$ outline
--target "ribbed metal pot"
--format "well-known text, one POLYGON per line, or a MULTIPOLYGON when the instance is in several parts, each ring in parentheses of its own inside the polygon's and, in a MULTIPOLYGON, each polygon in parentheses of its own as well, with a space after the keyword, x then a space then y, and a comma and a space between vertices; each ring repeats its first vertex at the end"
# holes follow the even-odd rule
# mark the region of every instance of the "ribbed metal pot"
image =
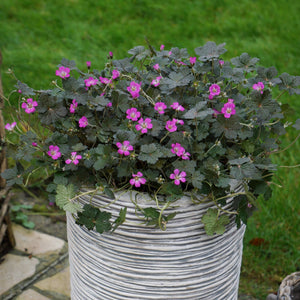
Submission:
MULTIPOLYGON (((126 221, 112 234, 100 234, 94 231, 90 231, 76 224, 71 214, 67 214, 70 270, 71 274, 71 299, 85 300, 98 299, 104 300, 141 299, 163 299, 224 300, 237 299, 239 279, 242 255, 242 245, 245 227, 237 228, 233 221, 228 225, 225 233, 220 236, 206 236, 201 219, 202 215, 211 207, 211 203, 193 204, 190 198, 184 197, 176 202, 177 208, 169 208, 165 211, 167 215, 176 209, 177 216, 168 223, 166 231, 145 227, 135 213, 135 208, 130 199, 130 194, 126 193, 115 203, 110 205, 109 210, 116 219, 121 207, 128 207, 126 221)), ((91 202, 96 206, 102 206, 108 204, 111 200, 101 195, 96 195, 91 202)), ((150 206, 155 207, 155 203, 139 195, 138 200, 139 205, 145 208, 150 206)), ((90 196, 80 198, 81 204, 90 203, 90 196)))

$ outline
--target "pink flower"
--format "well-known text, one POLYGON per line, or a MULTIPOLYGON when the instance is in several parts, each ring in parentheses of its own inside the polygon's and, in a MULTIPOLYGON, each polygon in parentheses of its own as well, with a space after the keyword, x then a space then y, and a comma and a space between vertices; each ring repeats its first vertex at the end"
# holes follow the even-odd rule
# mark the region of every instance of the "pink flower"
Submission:
POLYGON ((252 88, 255 90, 260 91, 261 94, 263 94, 264 85, 263 82, 258 82, 258 83, 253 85, 252 88))
POLYGON ((185 63, 181 61, 176 61, 175 59, 175 63, 179 64, 180 65, 187 65, 185 63))
POLYGON ((113 52, 110 51, 109 53, 109 57, 112 58, 113 58, 113 52))
POLYGON ((194 57, 190 57, 190 61, 191 65, 194 65, 196 63, 196 59, 198 58, 194 57))
POLYGON ((173 119, 171 122, 170 120, 166 122, 166 124, 165 128, 170 132, 175 132, 177 129, 176 123, 176 119, 173 119))
POLYGON ((24 101, 21 106, 24 110, 25 108, 25 112, 29 114, 34 112, 35 111, 35 107, 39 105, 38 104, 37 101, 33 101, 33 99, 32 98, 28 98, 25 103, 24 101))
POLYGON ((212 84, 209 89, 210 93, 210 95, 215 96, 215 95, 219 95, 220 93, 220 86, 216 84, 212 84))
POLYGON ((172 51, 169 51, 168 54, 170 57, 172 55, 172 51))
POLYGON ((127 114, 126 118, 129 119, 134 120, 132 121, 137 121, 141 114, 136 108, 130 108, 132 109, 128 109, 126 112, 127 114))
POLYGON ((213 99, 213 95, 210 94, 208 98, 210 99, 208 100, 212 100, 213 99))
POLYGON ((112 107, 112 102, 108 102, 106 106, 108 107, 112 107))
POLYGON ((141 84, 136 83, 136 82, 133 81, 131 82, 129 87, 127 87, 128 92, 130 93, 133 98, 137 98, 139 97, 139 93, 141 88, 141 84))
POLYGON ((72 152, 71 155, 71 159, 68 159, 64 162, 67 164, 69 164, 74 163, 72 164, 77 165, 79 163, 79 159, 82 159, 82 156, 81 155, 77 155, 77 152, 72 152))
POLYGON ((219 60, 220 67, 221 66, 225 65, 224 64, 224 61, 223 60, 219 60))
POLYGON ((160 82, 160 79, 163 77, 160 76, 158 77, 155 78, 157 79, 153 79, 151 83, 152 85, 156 87, 159 86, 160 82))
POLYGON ((37 147, 38 145, 36 142, 32 142, 32 145, 33 147, 37 147))
POLYGON ((117 70, 113 70, 112 73, 112 78, 113 80, 116 79, 120 76, 120 72, 117 70))
POLYGON ((220 112, 215 109, 213 109, 214 113, 213 114, 214 117, 218 117, 216 116, 222 113, 220 112))
POLYGON ((91 66, 91 61, 86 61, 86 64, 89 69, 91 66))
POLYGON ((50 157, 51 155, 51 158, 55 160, 59 158, 60 156, 61 158, 61 152, 59 152, 59 148, 58 146, 50 145, 49 147, 49 151, 47 153, 50 157))
POLYGON ((180 145, 182 144, 177 143, 176 144, 172 144, 172 148, 171 151, 172 153, 178 155, 176 156, 181 156, 185 151, 185 149, 180 145))
POLYGON ((88 87, 96 85, 98 83, 98 79, 92 77, 88 77, 90 78, 84 80, 86 87, 88 87))
POLYGON ((79 127, 86 128, 84 127, 88 126, 88 121, 86 117, 84 115, 79 121, 79 127))
POLYGON ((56 69, 56 76, 58 76, 62 78, 63 79, 68 78, 66 77, 70 77, 70 69, 66 67, 61 66, 57 71, 56 69))
POLYGON ((13 130, 17 123, 15 122, 14 122, 10 124, 8 122, 5 126, 5 129, 9 131, 13 131, 13 130))
POLYGON ((112 82, 111 79, 105 78, 100 76, 99 78, 101 83, 104 84, 110 84, 112 82))
POLYGON ((139 120, 137 125, 135 127, 137 131, 141 130, 141 133, 147 133, 148 129, 151 129, 153 126, 151 122, 151 119, 150 118, 146 118, 145 121, 143 118, 139 118, 141 119, 139 120))
POLYGON ((235 114, 236 112, 234 108, 235 108, 235 104, 231 102, 226 102, 228 103, 225 103, 221 111, 224 115, 225 118, 230 118, 230 116, 235 114))
POLYGON ((19 88, 18 93, 22 93, 21 88, 20 90, 19 88))
POLYGON ((156 70, 159 70, 160 68, 159 64, 156 64, 152 67, 156 70))
POLYGON ((174 123, 175 121, 177 125, 178 124, 183 125, 184 123, 184 121, 182 120, 177 119, 173 119, 174 123))
POLYGON ((166 103, 161 102, 157 102, 154 107, 155 110, 158 111, 159 114, 163 114, 165 113, 164 109, 165 109, 168 107, 164 104, 166 103))
POLYGON ((185 110, 183 106, 181 106, 178 102, 174 102, 171 106, 170 104, 170 107, 177 111, 184 111, 185 110))
POLYGON ((170 175, 170 179, 174 179, 174 184, 179 186, 180 182, 185 182, 186 180, 185 178, 186 174, 183 170, 181 173, 179 169, 175 169, 174 171, 175 172, 170 175))
POLYGON ((130 151, 134 150, 132 145, 131 146, 129 141, 124 141, 123 144, 119 142, 117 143, 116 144, 119 149, 118 148, 118 153, 122 155, 126 156, 130 155, 130 151))
POLYGON ((70 106, 70 110, 69 108, 70 112, 71 113, 75 113, 75 109, 77 108, 78 104, 74 98, 71 105, 70 106))
POLYGON ((137 172, 137 174, 132 174, 133 179, 130 179, 130 184, 135 186, 136 187, 140 187, 142 183, 143 184, 147 183, 146 182, 146 179, 142 177, 144 175, 140 172, 137 172))
POLYGON ((189 160, 190 158, 189 159, 190 153, 189 152, 185 152, 185 150, 181 157, 183 160, 189 160))
POLYGON ((164 50, 165 46, 162 44, 160 47, 160 51, 164 50))

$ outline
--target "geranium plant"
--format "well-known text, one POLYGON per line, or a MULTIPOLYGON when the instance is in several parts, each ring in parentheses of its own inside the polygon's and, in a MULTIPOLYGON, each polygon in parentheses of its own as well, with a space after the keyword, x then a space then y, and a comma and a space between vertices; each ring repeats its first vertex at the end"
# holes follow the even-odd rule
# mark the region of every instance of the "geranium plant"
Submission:
POLYGON ((290 125, 299 130, 299 120, 294 124, 286 121, 285 111, 290 111, 289 105, 277 102, 283 93, 299 94, 300 77, 285 73, 278 75, 274 67, 266 68, 258 65, 259 60, 244 53, 228 61, 223 61, 222 56, 226 51, 223 44, 217 45, 213 42, 209 42, 195 49, 196 56, 190 56, 186 49, 173 48, 166 51, 162 45, 158 51, 152 47, 138 46, 127 52, 132 56, 115 61, 111 52, 103 71, 92 70, 91 62, 87 62, 86 71, 78 69, 74 61, 64 59, 53 74, 57 76, 50 91, 34 89, 19 81, 16 86, 21 104, 13 113, 11 122, 5 126, 9 133, 18 132, 19 139, 12 153, 17 165, 2 174, 9 185, 22 184, 37 169, 42 169, 50 180, 47 188, 51 202, 55 198, 58 206, 77 215, 77 223, 91 229, 95 227, 100 232, 115 230, 126 218, 126 209, 121 210, 119 218, 111 222, 109 208, 101 210, 90 205, 81 206, 77 201, 83 187, 89 187, 89 195, 100 191, 114 200, 116 191, 132 189, 149 194, 155 201, 153 207, 143 210, 137 205, 137 213, 143 215, 146 223, 164 228, 166 223, 176 215, 164 215, 163 210, 185 194, 190 196, 191 201, 213 201, 216 209, 210 209, 202 219, 208 234, 223 233, 229 220, 227 214, 234 214, 237 225, 246 222, 260 194, 267 200, 271 195, 270 183, 276 167, 269 156, 279 150, 279 137, 286 133, 286 127, 290 125), (229 197, 233 198, 233 209, 229 211, 222 208, 229 197), (243 188, 239 191, 231 189, 233 181, 238 181, 243 188), (274 97, 274 89, 278 96, 274 97))

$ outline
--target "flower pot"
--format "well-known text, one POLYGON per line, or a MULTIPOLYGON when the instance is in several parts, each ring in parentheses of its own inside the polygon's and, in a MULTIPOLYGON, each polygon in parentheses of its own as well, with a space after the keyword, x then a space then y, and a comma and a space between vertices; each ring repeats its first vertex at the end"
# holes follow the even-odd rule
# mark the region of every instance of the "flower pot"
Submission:
MULTIPOLYGON (((214 206, 210 203, 193 204, 190 198, 185 197, 175 202, 176 208, 168 207, 167 214, 175 210, 178 211, 176 217, 168 223, 166 231, 146 227, 136 215, 134 205, 130 199, 129 192, 120 197, 118 201, 110 205, 109 211, 112 212, 113 217, 117 217, 121 207, 127 207, 126 221, 112 234, 100 234, 94 231, 89 231, 84 227, 77 225, 71 214, 67 214, 70 268, 71 274, 71 299, 105 299, 110 300, 131 299, 186 299, 219 299, 237 299, 239 279, 242 255, 242 245, 245 226, 237 229, 233 219, 226 228, 226 232, 222 235, 206 236, 201 218, 208 208, 214 206)), ((101 195, 96 195, 91 202, 96 206, 103 206, 113 201, 101 195)), ((138 195, 138 202, 141 207, 156 207, 153 201, 149 202, 145 197, 138 195)), ((80 198, 81 204, 90 203, 90 196, 80 198)), ((231 205, 229 200, 227 207, 231 205)))

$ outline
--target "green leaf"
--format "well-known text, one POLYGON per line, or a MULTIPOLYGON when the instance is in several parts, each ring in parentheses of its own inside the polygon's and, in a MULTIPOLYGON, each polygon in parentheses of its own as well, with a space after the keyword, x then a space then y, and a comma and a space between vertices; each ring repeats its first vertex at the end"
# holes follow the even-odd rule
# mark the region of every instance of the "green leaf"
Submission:
POLYGON ((95 225, 96 227, 97 233, 98 231, 101 235, 103 232, 107 232, 111 230, 112 226, 111 221, 110 223, 111 213, 106 212, 104 211, 100 211, 99 209, 99 212, 97 216, 95 225))
POLYGON ((82 210, 81 205, 78 203, 73 202, 69 202, 67 203, 63 206, 63 210, 71 213, 74 214, 82 210))
POLYGON ((22 91, 22 95, 27 96, 31 96, 35 95, 35 93, 33 89, 31 88, 26 84, 21 82, 22 81, 17 81, 16 87, 17 89, 22 91))
POLYGON ((197 171, 193 173, 192 176, 191 180, 194 187, 197 188, 201 189, 202 187, 202 182, 205 178, 205 176, 204 175, 199 172, 201 171, 197 171))
POLYGON ((69 60, 65 58, 64 57, 61 61, 61 65, 65 67, 70 68, 71 70, 76 68, 76 64, 74 60, 69 60))
POLYGON ((21 223, 23 224, 22 225, 27 228, 29 229, 33 229, 35 227, 35 223, 31 221, 25 221, 21 223))
POLYGON ((207 212, 203 215, 202 220, 202 224, 203 222, 205 230, 207 234, 208 235, 212 235, 215 233, 220 235, 224 233, 225 231, 225 225, 227 225, 230 221, 228 216, 227 215, 223 215, 219 216, 219 213, 217 209, 215 209, 209 208, 207 212))
POLYGON ((162 185, 161 192, 162 194, 169 195, 174 196, 172 195, 181 196, 182 194, 182 189, 178 186, 176 185, 172 182, 167 182, 162 185))
POLYGON ((110 189, 106 187, 104 189, 104 193, 111 199, 115 199, 115 196, 111 189, 110 189))
POLYGON ((147 145, 142 145, 140 151, 140 155, 139 153, 138 159, 144 161, 148 162, 150 164, 155 164, 158 160, 161 156, 162 158, 163 153, 161 153, 156 145, 157 144, 152 143, 152 144, 147 145))
POLYGON ((238 57, 232 58, 231 61, 232 64, 248 73, 249 72, 254 71, 256 68, 256 63, 260 60, 257 58, 251 58, 248 53, 243 53, 238 57))
POLYGON ((114 222, 114 226, 112 232, 114 232, 120 225, 124 223, 126 219, 127 207, 124 207, 126 208, 120 209, 119 214, 119 215, 115 221, 114 222))
POLYGON ((97 171, 104 168, 106 166, 107 162, 106 160, 102 158, 98 158, 96 162, 93 164, 93 168, 97 171))
MULTIPOLYGON (((73 184, 67 185, 67 186, 59 184, 57 187, 56 194, 56 203, 58 206, 59 207, 63 209, 70 201, 76 195, 75 190, 75 188, 73 184)), ((67 208, 69 208, 68 206, 67 208)))
POLYGON ((292 127, 293 127, 297 130, 300 130, 300 119, 297 119, 295 123, 292 127))
POLYGON ((15 165, 15 167, 11 169, 6 169, 3 173, 2 171, 1 175, 6 181, 7 186, 11 186, 15 184, 17 184, 21 185, 23 182, 23 178, 19 173, 17 168, 15 165))
POLYGON ((85 204, 83 207, 83 210, 77 214, 76 224, 78 224, 82 226, 84 226, 89 230, 90 230, 94 229, 95 225, 95 221, 96 217, 99 212, 99 209, 89 204, 85 204))
POLYGON ((230 170, 230 175, 234 178, 238 180, 249 179, 253 179, 260 180, 262 175, 260 171, 255 167, 253 163, 246 163, 244 164, 239 165, 235 166, 232 166, 230 170))
POLYGON ((200 60, 205 61, 211 60, 215 58, 218 58, 219 56, 227 51, 224 47, 225 45, 225 43, 221 44, 217 46, 215 42, 208 41, 205 45, 201 47, 195 48, 195 52, 199 57, 200 60))

